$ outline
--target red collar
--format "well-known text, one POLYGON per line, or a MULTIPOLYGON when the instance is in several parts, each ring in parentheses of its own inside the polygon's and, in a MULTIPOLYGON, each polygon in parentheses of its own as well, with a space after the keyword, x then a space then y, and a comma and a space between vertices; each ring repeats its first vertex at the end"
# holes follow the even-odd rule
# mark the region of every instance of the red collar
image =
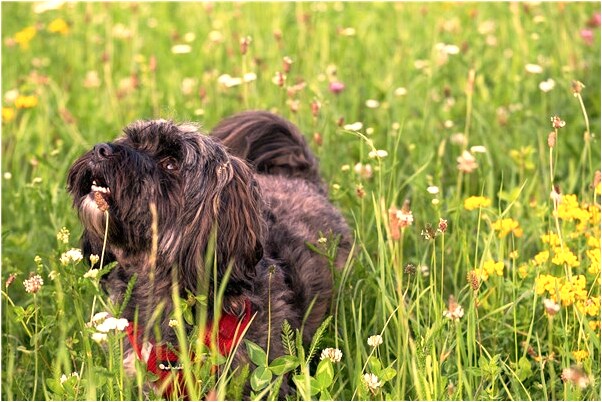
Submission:
MULTIPOLYGON (((160 377, 153 383, 160 389, 164 389, 163 396, 172 397, 177 393, 176 388, 180 389, 179 395, 185 397, 184 380, 178 359, 177 350, 164 345, 157 345, 152 341, 145 343, 142 338, 142 333, 136 325, 130 322, 126 330, 130 342, 139 360, 145 361, 148 371, 160 377), (172 381, 168 381, 173 371, 175 375, 172 381), (179 387, 175 387, 175 382, 179 383, 179 387)), ((239 343, 250 323, 252 316, 250 300, 245 300, 245 314, 241 317, 225 314, 220 317, 215 343, 220 353, 225 356, 229 355, 239 343)), ((213 323, 208 321, 205 333, 205 343, 208 347, 212 347, 213 323)))

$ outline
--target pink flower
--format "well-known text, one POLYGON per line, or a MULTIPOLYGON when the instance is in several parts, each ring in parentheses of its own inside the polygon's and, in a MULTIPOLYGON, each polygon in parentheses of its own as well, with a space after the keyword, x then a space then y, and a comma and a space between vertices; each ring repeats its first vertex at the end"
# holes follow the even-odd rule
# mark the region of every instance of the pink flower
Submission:
POLYGON ((331 81, 329 85, 329 89, 332 93, 337 94, 338 94, 344 90, 345 89, 345 85, 341 82, 337 81, 331 81))
POLYGON ((594 32, 590 29, 583 29, 580 31, 580 35, 584 42, 589 46, 591 46, 593 43, 594 38, 593 33, 594 32))
POLYGON ((587 23, 588 26, 592 28, 596 28, 601 26, 601 15, 598 11, 597 13, 594 13, 593 15, 587 23))

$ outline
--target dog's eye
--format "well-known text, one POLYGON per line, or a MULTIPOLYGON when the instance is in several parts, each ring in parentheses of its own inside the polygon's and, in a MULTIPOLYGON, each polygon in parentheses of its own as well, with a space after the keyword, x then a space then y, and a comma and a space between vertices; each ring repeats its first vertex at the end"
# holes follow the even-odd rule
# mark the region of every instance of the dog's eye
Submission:
POLYGON ((161 166, 166 170, 173 171, 177 171, 178 169, 178 165, 176 160, 172 158, 167 158, 161 161, 161 166))

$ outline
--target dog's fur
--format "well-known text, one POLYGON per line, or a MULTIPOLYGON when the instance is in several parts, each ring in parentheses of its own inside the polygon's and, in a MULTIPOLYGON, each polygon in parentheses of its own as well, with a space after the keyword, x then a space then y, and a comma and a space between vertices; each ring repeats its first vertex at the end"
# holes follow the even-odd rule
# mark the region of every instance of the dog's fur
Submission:
MULTIPOLYGON (((124 135, 111 143, 98 144, 74 163, 68 174, 68 188, 84 227, 82 246, 85 256, 102 253, 106 217, 99 207, 106 203, 109 218, 105 263, 117 261, 116 267, 103 278, 103 285, 115 302, 122 302, 129 281, 135 274, 137 278, 123 317, 147 325, 158 325, 164 341, 176 344, 175 332, 168 324, 172 310, 172 286, 176 285, 180 297, 207 292, 209 296, 208 314, 212 314, 213 290, 218 288, 229 270, 222 306, 226 313, 238 315, 243 313, 245 301, 250 301, 255 316, 245 336, 265 348, 269 327, 271 332, 270 359, 283 354, 280 333, 283 320, 288 320, 293 327, 302 328, 304 339, 309 340, 329 308, 332 291, 332 276, 327 258, 309 248, 308 243, 323 248, 317 241, 322 236, 339 241, 335 266, 342 267, 351 247, 349 229, 339 211, 328 201, 326 189, 319 175, 317 163, 299 130, 291 123, 271 113, 255 111, 236 115, 225 120, 214 129, 210 136, 202 135, 196 125, 159 120, 135 122, 124 129, 124 135), (204 262, 211 249, 213 235, 217 270, 204 262), (97 204, 98 192, 91 189, 93 184, 110 189, 97 204), (157 229, 153 230, 151 205, 155 205, 157 229), (164 309, 155 322, 151 322, 158 304, 164 309), (268 319, 268 303, 270 307, 271 324, 268 319)), ((235 362, 248 362, 244 346, 236 351, 235 362)))

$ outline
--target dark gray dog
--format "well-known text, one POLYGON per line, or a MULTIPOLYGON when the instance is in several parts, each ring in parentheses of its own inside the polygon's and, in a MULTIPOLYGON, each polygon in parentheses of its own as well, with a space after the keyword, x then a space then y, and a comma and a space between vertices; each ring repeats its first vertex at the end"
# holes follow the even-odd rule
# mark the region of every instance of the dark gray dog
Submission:
MULTIPOLYGON (((208 319, 213 320, 215 290, 227 279, 217 339, 222 353, 229 353, 242 327, 236 324, 236 336, 232 336, 234 322, 247 329, 245 337, 265 348, 270 328, 270 359, 284 354, 280 333, 285 318, 295 328, 303 328, 304 339, 309 340, 329 308, 332 292, 332 275, 328 259, 314 250, 325 246, 317 241, 322 237, 339 242, 334 266, 343 266, 351 248, 349 229, 340 213, 328 200, 325 186, 320 178, 317 163, 300 132, 292 123, 268 112, 252 111, 233 116, 220 123, 209 136, 201 135, 197 126, 161 120, 138 121, 125 128, 123 136, 111 143, 98 144, 74 163, 68 174, 68 187, 84 227, 82 246, 85 255, 101 254, 108 215, 105 263, 117 261, 116 267, 103 278, 103 286, 115 302, 121 303, 132 278, 137 277, 123 316, 145 330, 145 336, 161 333, 155 344, 177 344, 174 329, 168 325, 173 310, 172 289, 175 285, 179 297, 186 298, 191 294, 209 294, 208 319), (206 266, 207 254, 215 255, 215 260, 206 266), (149 331, 150 326, 158 327, 160 331, 149 331), (159 305, 162 309, 160 314, 155 314, 159 305)), ((130 339, 138 355, 148 363, 148 352, 135 343, 142 333, 132 333, 133 324, 129 327, 130 339)), ((165 353, 157 353, 156 360, 162 371, 172 369, 172 363, 165 353)), ((235 363, 248 362, 243 346, 236 350, 235 363)))

